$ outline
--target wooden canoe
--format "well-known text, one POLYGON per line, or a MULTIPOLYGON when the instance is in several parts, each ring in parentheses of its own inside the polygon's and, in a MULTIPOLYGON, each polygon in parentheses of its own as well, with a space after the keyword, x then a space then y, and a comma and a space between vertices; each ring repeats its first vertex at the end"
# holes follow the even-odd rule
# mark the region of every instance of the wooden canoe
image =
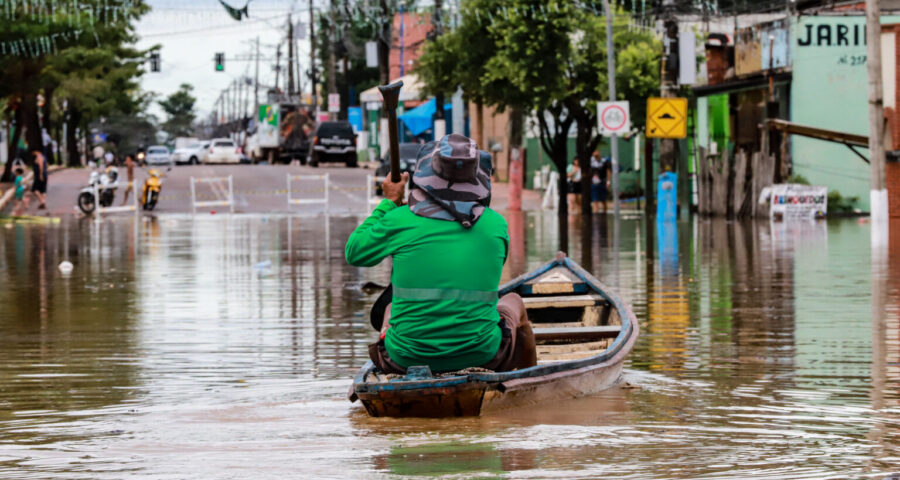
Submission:
POLYGON ((369 415, 379 417, 438 417, 475 416, 510 408, 589 395, 614 386, 619 382, 625 358, 631 351, 639 333, 639 328, 632 310, 618 296, 561 252, 551 262, 500 287, 499 295, 515 292, 522 296, 534 328, 537 343, 538 365, 530 368, 507 372, 494 372, 476 369, 434 375, 427 366, 409 368, 406 375, 386 375, 375 368, 371 361, 361 368, 354 380, 349 397, 351 401, 361 400, 369 415))

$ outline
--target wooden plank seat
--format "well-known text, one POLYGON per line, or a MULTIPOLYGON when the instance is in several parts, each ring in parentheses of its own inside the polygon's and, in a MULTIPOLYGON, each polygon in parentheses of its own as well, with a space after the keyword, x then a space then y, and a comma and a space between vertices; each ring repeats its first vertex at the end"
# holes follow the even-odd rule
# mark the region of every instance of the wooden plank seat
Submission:
POLYGON ((604 326, 580 327, 558 328, 533 328, 536 342, 550 342, 571 340, 582 341, 584 342, 617 337, 621 330, 621 325, 608 325, 604 326))
POLYGON ((555 308, 580 307, 586 307, 593 306, 606 301, 601 295, 593 294, 587 294, 583 295, 542 297, 524 297, 523 299, 526 309, 555 308))

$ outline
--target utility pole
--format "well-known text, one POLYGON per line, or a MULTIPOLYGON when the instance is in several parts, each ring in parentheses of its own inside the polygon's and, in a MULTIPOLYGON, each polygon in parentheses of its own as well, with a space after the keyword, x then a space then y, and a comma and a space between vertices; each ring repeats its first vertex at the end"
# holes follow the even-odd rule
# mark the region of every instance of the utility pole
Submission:
POLYGON ((304 87, 302 79, 301 65, 299 43, 299 41, 296 37, 293 41, 295 50, 295 65, 292 67, 295 68, 296 88, 296 92, 301 99, 304 87))
MULTIPOLYGON (((675 97, 675 79, 669 72, 671 67, 667 65, 669 58, 677 58, 677 51, 675 48, 678 35, 678 25, 670 9, 667 9, 665 13, 666 17, 664 21, 664 54, 662 59, 661 86, 661 97, 675 97)), ((669 171, 676 171, 676 141, 672 139, 661 139, 660 144, 660 172, 669 171)), ((665 6, 671 2, 664 2, 665 6)))
POLYGON ((232 122, 232 131, 236 130, 235 129, 235 122, 237 119, 237 100, 239 93, 239 86, 236 80, 233 80, 232 89, 231 100, 232 122))
MULTIPOLYGON (((613 12, 610 6, 609 0, 603 0, 606 17, 607 33, 606 31, 607 41, 608 85, 609 91, 609 101, 616 101, 615 59, 615 55, 613 39, 613 12)), ((620 213, 619 190, 618 147, 617 134, 613 133, 610 139, 611 151, 612 189, 614 213, 615 221, 619 220, 620 213)))
POLYGON ((313 0, 309 0, 309 21, 310 43, 310 73, 311 89, 313 108, 313 113, 314 117, 318 108, 317 89, 317 77, 315 55, 316 57, 316 46, 315 23, 313 4, 313 0))
POLYGON ((257 36, 256 41, 256 53, 254 85, 254 102, 253 119, 258 115, 259 107, 259 98, 258 94, 259 86, 259 75, 260 45, 259 36, 257 36))
POLYGON ((236 87, 234 79, 229 87, 229 98, 230 126, 230 132, 233 133, 235 129, 235 125, 234 125, 236 117, 235 99, 237 92, 235 87, 236 87))
POLYGON ((287 20, 288 24, 288 90, 287 90, 289 97, 294 95, 295 91, 294 64, 294 29, 292 21, 292 16, 290 13, 287 20))
POLYGON ((869 113, 870 186, 870 211, 872 226, 871 245, 880 249, 886 247, 888 236, 888 203, 885 176, 885 155, 884 146, 885 124, 883 101, 883 84, 881 62, 881 41, 880 8, 878 0, 866 0, 865 5, 867 40, 867 58, 869 113))
POLYGON ((243 129, 243 121, 245 117, 246 110, 244 107, 244 100, 246 96, 246 91, 244 79, 246 77, 242 76, 237 80, 238 84, 238 94, 237 102, 238 120, 238 129, 239 131, 243 129))
POLYGON ((276 61, 275 70, 276 72, 275 87, 276 92, 279 88, 279 84, 281 65, 280 67, 281 49, 281 44, 279 43, 276 50, 276 61))
POLYGON ((249 81, 249 77, 245 77, 244 79, 246 91, 246 95, 244 97, 244 103, 243 107, 244 115, 249 118, 253 118, 256 114, 255 111, 251 113, 247 111, 248 107, 249 93, 250 88, 249 81))
MULTIPOLYGON (((434 118, 434 139, 439 141, 446 133, 446 123, 443 106, 444 104, 444 97, 442 92, 436 92, 435 99, 436 108, 434 118)), ((434 36, 435 40, 443 33, 442 10, 442 0, 435 0, 434 14, 432 18, 434 29, 434 36)))
MULTIPOLYGON (((334 12, 336 7, 333 0, 332 0, 330 5, 329 14, 328 39, 329 43, 328 48, 329 59, 328 64, 328 89, 329 97, 333 94, 338 93, 336 83, 336 63, 335 40, 335 16, 334 12)), ((335 120, 334 113, 329 111, 328 115, 330 120, 335 120)))

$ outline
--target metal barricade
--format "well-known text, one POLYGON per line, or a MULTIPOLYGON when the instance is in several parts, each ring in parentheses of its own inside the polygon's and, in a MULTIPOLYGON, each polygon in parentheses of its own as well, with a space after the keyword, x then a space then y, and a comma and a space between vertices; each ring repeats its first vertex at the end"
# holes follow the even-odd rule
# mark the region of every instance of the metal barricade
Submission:
POLYGON ((133 205, 127 205, 103 207, 100 204, 100 189, 96 182, 93 186, 93 190, 95 206, 93 214, 98 215, 110 213, 127 212, 133 212, 137 214, 139 210, 138 192, 136 188, 136 181, 132 181, 126 184, 126 185, 130 184, 132 188, 132 192, 134 197, 134 201, 133 205))
POLYGON ((230 207, 230 212, 234 214, 234 200, 233 179, 232 175, 227 177, 206 177, 198 178, 192 177, 190 178, 192 209, 193 213, 196 213, 196 209, 199 207, 225 206, 230 207), (216 196, 219 200, 197 201, 196 190, 196 184, 205 183, 210 184, 212 189, 216 192, 216 196), (227 181, 227 192, 223 185, 227 181))
POLYGON ((373 206, 371 205, 376 205, 380 202, 381 198, 379 198, 375 191, 376 185, 379 182, 383 182, 386 177, 382 176, 366 175, 367 187, 367 203, 365 207, 367 210, 373 206))
POLYGON ((323 204, 324 212, 328 213, 329 207, 329 196, 330 184, 329 173, 319 175, 301 175, 287 174, 287 202, 289 206, 293 205, 323 204), (295 198, 293 195, 293 182, 298 180, 323 180, 323 191, 324 193, 322 198, 295 198))
MULTIPOLYGON (((387 178, 386 176, 379 176, 367 175, 367 202, 366 207, 367 209, 372 208, 373 205, 377 205, 383 198, 383 193, 380 198, 375 192, 375 188, 387 178)), ((409 185, 408 183, 404 185, 404 197, 408 202, 409 189, 409 185)))

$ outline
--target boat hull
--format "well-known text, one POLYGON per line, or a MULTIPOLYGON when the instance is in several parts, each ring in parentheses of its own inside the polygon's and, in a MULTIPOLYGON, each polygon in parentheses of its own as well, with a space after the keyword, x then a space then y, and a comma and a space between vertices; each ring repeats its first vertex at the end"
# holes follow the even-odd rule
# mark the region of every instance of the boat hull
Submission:
POLYGON ((580 322, 573 328, 565 321, 534 335, 547 345, 547 360, 536 366, 509 372, 497 372, 469 370, 435 376, 424 366, 411 367, 405 376, 384 376, 369 361, 358 373, 349 395, 350 401, 361 400, 369 415, 379 417, 450 417, 488 415, 495 412, 542 403, 555 402, 591 395, 615 386, 620 381, 625 360, 632 350, 639 335, 639 326, 633 312, 615 293, 563 255, 558 255, 556 260, 501 287, 500 294, 515 293, 532 297, 531 308, 557 308, 550 315, 565 317, 574 305, 585 308, 580 322), (592 342, 605 345, 604 350, 589 350, 592 342), (569 345, 577 346, 575 357, 564 349, 569 345), (595 341, 615 333, 608 343, 595 341), (597 297, 606 302, 601 305, 596 304, 597 297), (553 352, 553 345, 565 347, 553 352))
POLYGON ((571 370, 566 370, 540 377, 493 383, 477 382, 466 382, 461 384, 435 388, 408 390, 390 390, 355 394, 371 417, 425 417, 436 418, 487 415, 504 410, 538 404, 571 399, 598 393, 615 386, 620 382, 625 358, 632 348, 634 340, 633 335, 626 346, 611 360, 594 365, 571 370))

